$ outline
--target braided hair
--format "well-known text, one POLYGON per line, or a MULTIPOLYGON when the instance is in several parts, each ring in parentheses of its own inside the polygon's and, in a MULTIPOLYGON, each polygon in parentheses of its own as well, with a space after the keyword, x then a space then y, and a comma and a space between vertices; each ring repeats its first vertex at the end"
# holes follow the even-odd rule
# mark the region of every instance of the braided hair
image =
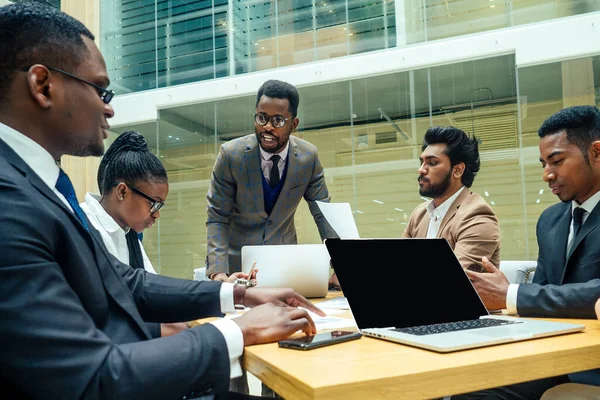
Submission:
MULTIPOLYGON (((118 136, 108 149, 102 159, 98 171, 97 180, 101 196, 110 193, 121 181, 135 186, 139 182, 168 183, 166 171, 159 158, 149 151, 145 138, 139 133, 135 131, 127 131, 118 136)), ((129 253, 129 265, 135 268, 143 268, 143 259, 137 233, 131 228, 126 236, 129 253)))

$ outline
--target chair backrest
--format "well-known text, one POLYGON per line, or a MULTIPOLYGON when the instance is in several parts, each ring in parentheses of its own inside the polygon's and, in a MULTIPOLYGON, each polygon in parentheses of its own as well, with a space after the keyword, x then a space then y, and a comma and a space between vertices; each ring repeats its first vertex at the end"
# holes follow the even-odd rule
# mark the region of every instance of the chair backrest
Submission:
POLYGON ((206 267, 201 267, 203 268, 197 268, 193 270, 194 272, 193 279, 196 280, 200 281, 203 280, 207 280, 206 273, 206 267))
POLYGON ((525 260, 512 260, 508 261, 504 260, 500 262, 500 269, 505 275, 510 283, 520 284, 525 283, 531 283, 537 266, 537 261, 525 260))

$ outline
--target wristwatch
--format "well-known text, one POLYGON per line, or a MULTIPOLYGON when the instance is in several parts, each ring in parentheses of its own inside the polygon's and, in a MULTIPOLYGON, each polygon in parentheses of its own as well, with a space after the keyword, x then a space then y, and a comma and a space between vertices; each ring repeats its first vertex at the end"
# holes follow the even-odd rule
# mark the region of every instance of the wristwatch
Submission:
POLYGON ((256 281, 252 281, 248 279, 238 278, 237 278, 234 283, 240 285, 244 286, 247 288, 253 287, 257 285, 256 281))

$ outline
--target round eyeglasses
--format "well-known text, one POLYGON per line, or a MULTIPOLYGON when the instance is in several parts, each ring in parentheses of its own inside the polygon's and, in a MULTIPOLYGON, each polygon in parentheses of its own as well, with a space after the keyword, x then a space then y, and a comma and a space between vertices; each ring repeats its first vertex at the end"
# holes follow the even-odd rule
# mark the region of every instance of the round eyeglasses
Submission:
POLYGON ((257 125, 263 126, 267 125, 270 121, 272 126, 275 128, 280 128, 284 126, 287 120, 291 119, 283 117, 285 116, 279 115, 269 116, 264 113, 255 113, 254 118, 257 125))
POLYGON ((138 189, 133 186, 126 183, 127 187, 128 187, 135 193, 143 197, 149 201, 151 206, 150 210, 150 214, 152 214, 160 210, 165 204, 164 202, 158 201, 153 198, 147 194, 138 189))

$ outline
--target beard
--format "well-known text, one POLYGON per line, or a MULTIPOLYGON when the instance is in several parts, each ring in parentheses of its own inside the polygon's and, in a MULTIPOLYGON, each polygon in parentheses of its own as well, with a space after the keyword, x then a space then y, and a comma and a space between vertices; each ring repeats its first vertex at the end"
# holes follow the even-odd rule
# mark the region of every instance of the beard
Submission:
MULTIPOLYGON (((430 198, 435 198, 440 196, 445 193, 448 189, 451 183, 451 175, 452 171, 450 170, 444 178, 438 183, 434 184, 430 184, 429 188, 420 187, 419 192, 420 195, 430 198)), ((419 181, 421 178, 419 176, 419 181)))
POLYGON ((265 152, 274 154, 280 151, 285 147, 289 139, 290 133, 291 135, 291 126, 286 134, 278 135, 277 136, 273 134, 271 135, 275 138, 275 142, 264 143, 261 137, 264 132, 259 132, 255 127, 255 134, 257 139, 260 146, 265 152))

